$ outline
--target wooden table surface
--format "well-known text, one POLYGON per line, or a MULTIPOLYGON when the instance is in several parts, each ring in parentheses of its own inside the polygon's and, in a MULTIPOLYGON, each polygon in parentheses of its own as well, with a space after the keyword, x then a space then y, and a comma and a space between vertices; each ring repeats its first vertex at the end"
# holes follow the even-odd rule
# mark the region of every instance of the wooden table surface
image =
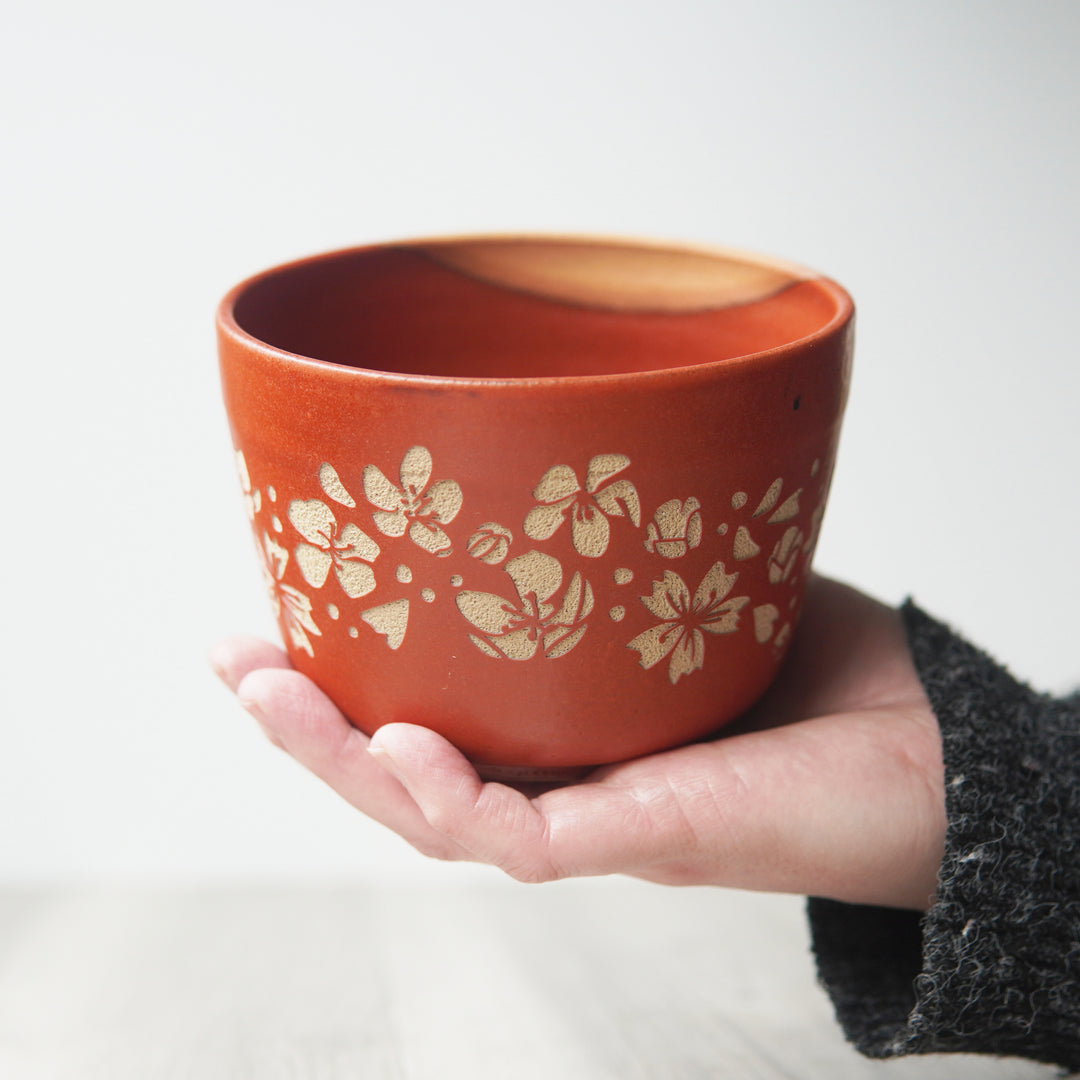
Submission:
POLYGON ((675 890, 624 880, 580 881, 533 887, 487 879, 438 885, 229 885, 183 888, 86 887, 0 890, 0 1076, 6 1080, 297 1080, 467 1080, 766 1078, 1050 1078, 1054 1070, 1014 1060, 941 1056, 882 1063, 864 1060, 844 1043, 814 974, 800 899, 704 889, 675 890))

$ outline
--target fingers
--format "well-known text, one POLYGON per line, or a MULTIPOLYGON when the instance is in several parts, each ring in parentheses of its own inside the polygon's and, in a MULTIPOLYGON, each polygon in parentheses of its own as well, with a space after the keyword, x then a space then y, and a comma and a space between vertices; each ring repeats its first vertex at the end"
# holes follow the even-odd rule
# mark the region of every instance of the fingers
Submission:
MULTIPOLYGON (((460 859, 468 856, 459 847, 431 827, 404 788, 372 758, 367 749, 368 740, 307 677, 291 669, 267 667, 247 671, 236 687, 241 704, 256 718, 267 737, 363 813, 392 829, 424 854, 445 859, 460 859)), ((228 671, 240 670, 258 651, 246 646, 242 651, 245 660, 228 671)))
POLYGON ((396 724, 382 728, 372 739, 372 753, 401 781, 430 826, 477 860, 491 863, 521 881, 540 882, 568 876, 625 873, 669 884, 709 884, 765 891, 809 893, 856 902, 924 908, 933 890, 943 842, 943 796, 931 779, 941 771, 936 748, 917 719, 896 712, 870 711, 816 720, 686 748, 597 771, 587 782, 551 791, 533 799, 503 784, 481 782, 475 771, 449 743, 425 729, 396 724))
POLYGON ((483 783, 470 763, 451 743, 427 729, 407 724, 391 724, 379 729, 371 739, 370 753, 386 771, 400 782, 431 827, 477 860, 494 865, 523 880, 546 880, 556 875, 545 859, 546 842, 544 820, 528 797, 513 788, 497 783, 483 783))
POLYGON ((372 737, 371 752, 406 788, 430 825, 478 860, 493 864, 520 881, 541 882, 566 877, 628 872, 686 852, 696 841, 664 772, 665 754, 648 759, 638 768, 595 773, 596 780, 555 789, 531 799, 520 791, 499 783, 483 783, 467 760, 447 741, 423 728, 393 723, 382 728, 372 737))
POLYGON ((727 734, 780 725, 815 717, 888 706, 925 704, 925 695, 911 659, 899 612, 841 583, 815 576, 809 584, 803 615, 777 681, 756 706, 728 729, 727 734))
POLYGON ((235 636, 216 643, 208 653, 208 661, 215 672, 229 688, 235 692, 240 683, 249 672, 265 668, 290 669, 291 665, 287 656, 282 649, 259 638, 246 636, 235 636))

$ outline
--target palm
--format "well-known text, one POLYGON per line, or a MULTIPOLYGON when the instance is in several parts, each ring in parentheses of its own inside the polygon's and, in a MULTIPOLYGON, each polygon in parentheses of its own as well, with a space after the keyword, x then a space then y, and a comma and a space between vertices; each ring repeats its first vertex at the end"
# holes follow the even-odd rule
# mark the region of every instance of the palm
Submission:
POLYGON ((250 639, 231 639, 215 650, 215 665, 275 741, 360 810, 395 830, 428 855, 493 863, 520 880, 539 881, 568 876, 623 873, 669 884, 706 884, 814 894, 857 902, 924 908, 933 894, 944 836, 943 779, 939 730, 911 662, 897 613, 838 583, 816 579, 810 589, 801 626, 779 682, 753 711, 715 740, 597 769, 581 783, 542 791, 482 782, 457 749, 427 729, 402 724, 387 725, 370 740, 351 725, 311 682, 291 669, 282 651, 250 639))

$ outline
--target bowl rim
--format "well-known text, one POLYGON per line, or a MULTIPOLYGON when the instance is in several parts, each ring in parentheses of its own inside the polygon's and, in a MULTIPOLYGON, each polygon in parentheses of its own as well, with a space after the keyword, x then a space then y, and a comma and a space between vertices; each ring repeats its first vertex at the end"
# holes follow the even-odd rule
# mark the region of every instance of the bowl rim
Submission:
POLYGON ((512 231, 438 234, 431 236, 373 242, 320 252, 275 265, 242 279, 227 292, 216 307, 215 322, 219 336, 249 352, 308 369, 333 373, 339 378, 377 380, 400 385, 454 388, 584 388, 631 383, 638 387, 657 379, 668 381, 714 376, 719 369, 740 369, 803 350, 840 333, 854 320, 855 306, 849 292, 831 278, 792 261, 739 248, 683 241, 586 232, 512 231), (815 283, 835 301, 836 309, 832 317, 815 331, 774 347, 713 361, 641 371, 578 375, 534 375, 497 377, 437 375, 391 371, 341 364, 293 352, 271 344, 240 327, 234 313, 239 298, 249 289, 270 278, 308 266, 377 251, 420 249, 431 246, 479 242, 515 242, 620 246, 640 250, 664 251, 739 261, 791 275, 792 284, 815 283))

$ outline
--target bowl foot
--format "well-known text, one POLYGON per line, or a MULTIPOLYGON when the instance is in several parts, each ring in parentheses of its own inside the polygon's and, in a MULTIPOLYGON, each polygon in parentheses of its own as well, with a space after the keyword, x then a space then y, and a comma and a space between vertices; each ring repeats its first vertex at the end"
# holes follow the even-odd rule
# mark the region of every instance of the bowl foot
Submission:
POLYGON ((474 766, 481 778, 486 781, 494 781, 512 784, 570 784, 581 780, 593 770, 591 766, 558 767, 499 765, 473 762, 474 766))

